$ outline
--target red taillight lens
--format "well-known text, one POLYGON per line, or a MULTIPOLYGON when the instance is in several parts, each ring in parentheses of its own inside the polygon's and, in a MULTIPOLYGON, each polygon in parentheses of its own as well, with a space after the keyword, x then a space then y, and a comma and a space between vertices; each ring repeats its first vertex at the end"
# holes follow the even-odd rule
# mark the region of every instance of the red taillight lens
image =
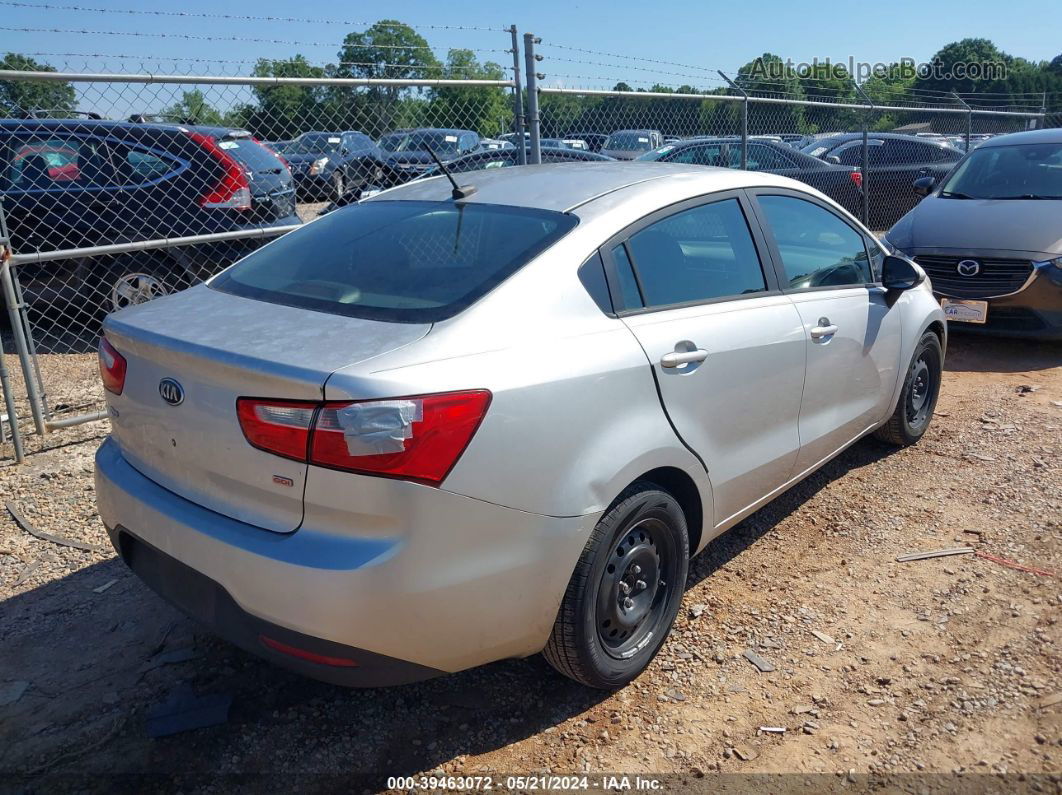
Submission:
POLYGON ((358 667, 358 663, 351 659, 318 654, 301 648, 289 645, 262 634, 258 638, 265 647, 286 655, 318 664, 336 667, 358 667))
POLYGON ((306 460, 311 426, 318 404, 313 402, 297 401, 265 400, 240 397, 237 401, 237 414, 245 437, 252 446, 283 457, 302 461, 306 460))
POLYGON ((246 438, 253 446, 283 456, 334 469, 410 480, 434 486, 442 482, 465 450, 482 421, 491 400, 491 392, 484 390, 465 391, 372 401, 314 403, 244 398, 237 400, 237 413, 246 438))
POLYGON ((220 146, 214 137, 199 132, 189 131, 188 135, 218 160, 224 169, 223 176, 210 192, 200 198, 199 203, 202 208, 227 208, 247 211, 251 206, 250 184, 246 171, 240 163, 220 146))
POLYGON ((854 171, 850 173, 851 182, 852 181, 858 189, 862 189, 863 181, 863 174, 859 171, 854 171))
POLYGON ((435 486, 440 484, 464 451, 478 427, 490 402, 490 393, 484 390, 474 390, 391 400, 348 403, 326 403, 317 420, 311 444, 310 463, 345 470, 407 479, 435 486))
POLYGON ((100 337, 98 349, 99 369, 104 388, 115 395, 121 395, 124 389, 127 367, 127 361, 113 346, 105 337, 100 337))

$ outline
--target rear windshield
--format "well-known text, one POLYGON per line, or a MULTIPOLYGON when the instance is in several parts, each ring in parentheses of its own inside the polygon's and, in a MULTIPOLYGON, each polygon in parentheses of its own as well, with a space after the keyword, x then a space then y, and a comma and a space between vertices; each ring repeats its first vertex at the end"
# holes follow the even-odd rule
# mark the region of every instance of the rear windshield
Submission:
POLYGON ((455 204, 451 202, 372 201, 339 209, 247 256, 209 283, 213 288, 236 295, 336 314, 397 322, 433 322, 453 316, 477 300, 574 227, 578 219, 559 212, 485 204, 455 204))
POLYGON ((238 139, 223 139, 218 142, 219 147, 226 151, 237 160, 253 172, 273 172, 281 169, 281 164, 276 156, 261 145, 248 138, 240 138, 238 139))
POLYGON ((651 148, 651 143, 649 133, 629 132, 623 132, 621 133, 615 133, 609 136, 603 147, 604 149, 617 150, 647 150, 651 148))

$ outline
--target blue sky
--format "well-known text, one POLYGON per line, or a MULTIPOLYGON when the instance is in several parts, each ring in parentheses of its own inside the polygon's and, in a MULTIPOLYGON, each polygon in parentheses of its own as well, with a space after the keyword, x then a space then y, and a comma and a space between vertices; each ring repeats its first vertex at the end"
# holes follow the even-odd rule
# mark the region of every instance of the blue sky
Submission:
MULTIPOLYGON (((512 23, 543 38, 541 67, 551 85, 594 87, 623 78, 637 87, 657 81, 674 84, 699 82, 684 75, 701 73, 678 67, 606 57, 551 48, 549 43, 733 71, 766 50, 798 62, 824 58, 890 62, 905 56, 926 61, 942 44, 966 37, 989 37, 1006 52, 1035 60, 1051 59, 1062 50, 1059 0, 935 0, 846 3, 802 3, 785 0, 716 4, 700 0, 670 0, 666 3, 622 0, 600 3, 542 0, 525 4, 506 4, 491 0, 452 2, 408 0, 400 4, 368 4, 294 3, 289 0, 233 0, 224 3, 187 0, 50 0, 54 5, 235 14, 307 17, 370 22, 390 16, 413 25, 474 25, 500 28, 512 23), (558 58, 592 62, 571 64, 558 58)), ((324 43, 320 46, 189 40, 169 38, 0 31, 0 51, 36 52, 252 60, 261 57, 286 57, 300 51, 316 63, 332 62, 344 33, 361 26, 196 19, 0 6, 0 26, 37 27, 278 39, 324 43)), ((421 29, 422 34, 444 54, 447 46, 503 50, 509 43, 503 33, 421 29)), ((105 66, 100 60, 41 56, 60 68, 65 60, 77 68, 105 66)), ((511 57, 502 52, 481 52, 480 57, 509 65, 511 57)), ((224 72, 241 74, 249 67, 232 64, 224 72)))

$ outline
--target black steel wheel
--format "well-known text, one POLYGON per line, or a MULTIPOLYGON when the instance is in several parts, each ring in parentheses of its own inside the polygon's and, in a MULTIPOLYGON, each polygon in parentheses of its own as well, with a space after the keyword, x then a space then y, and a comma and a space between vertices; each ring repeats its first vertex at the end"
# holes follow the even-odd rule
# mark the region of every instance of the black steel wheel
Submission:
POLYGON ((942 373, 943 353, 939 338, 932 332, 926 332, 920 340, 912 356, 903 387, 896 409, 887 422, 874 433, 877 438, 888 443, 900 446, 912 445, 921 438, 929 427, 939 394, 942 373))
POLYGON ((588 686, 611 689, 623 686, 640 674, 654 657, 668 635, 680 605, 688 568, 689 546, 685 515, 674 497, 650 482, 638 481, 624 491, 599 520, 577 564, 564 597, 544 656, 560 672, 588 686))

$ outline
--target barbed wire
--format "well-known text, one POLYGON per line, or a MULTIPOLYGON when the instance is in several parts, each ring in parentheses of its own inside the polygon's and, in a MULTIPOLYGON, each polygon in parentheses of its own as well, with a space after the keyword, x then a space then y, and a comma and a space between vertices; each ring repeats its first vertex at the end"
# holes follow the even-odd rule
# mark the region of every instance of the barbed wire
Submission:
MULTIPOLYGON (((172 56, 88 53, 37 52, 25 53, 29 56, 98 59, 117 59, 138 60, 145 64, 155 61, 167 61, 177 63, 207 63, 255 65, 263 61, 270 63, 283 63, 291 61, 283 58, 233 59, 199 58, 180 56, 172 56)), ((480 71, 482 66, 445 65, 441 64, 430 66, 380 62, 335 61, 326 66, 372 66, 395 67, 412 70, 425 71, 443 70, 480 71)), ((503 70, 512 71, 512 66, 502 66, 503 70)))
POLYGON ((509 50, 502 48, 456 48, 437 45, 406 45, 360 44, 309 42, 253 37, 231 36, 214 36, 198 34, 146 32, 140 31, 115 31, 79 29, 39 28, 0 26, 0 30, 21 33, 51 33, 104 36, 122 36, 227 42, 238 42, 286 45, 291 46, 343 48, 350 46, 368 49, 401 50, 440 50, 463 49, 478 53, 508 53, 509 50))
POLYGON ((71 5, 26 3, 15 0, 0 0, 0 6, 40 10, 83 12, 209 19, 217 20, 295 23, 372 26, 397 28, 493 32, 509 32, 509 28, 457 25, 418 24, 375 22, 260 15, 245 15, 182 11, 139 9, 124 9, 71 5))

